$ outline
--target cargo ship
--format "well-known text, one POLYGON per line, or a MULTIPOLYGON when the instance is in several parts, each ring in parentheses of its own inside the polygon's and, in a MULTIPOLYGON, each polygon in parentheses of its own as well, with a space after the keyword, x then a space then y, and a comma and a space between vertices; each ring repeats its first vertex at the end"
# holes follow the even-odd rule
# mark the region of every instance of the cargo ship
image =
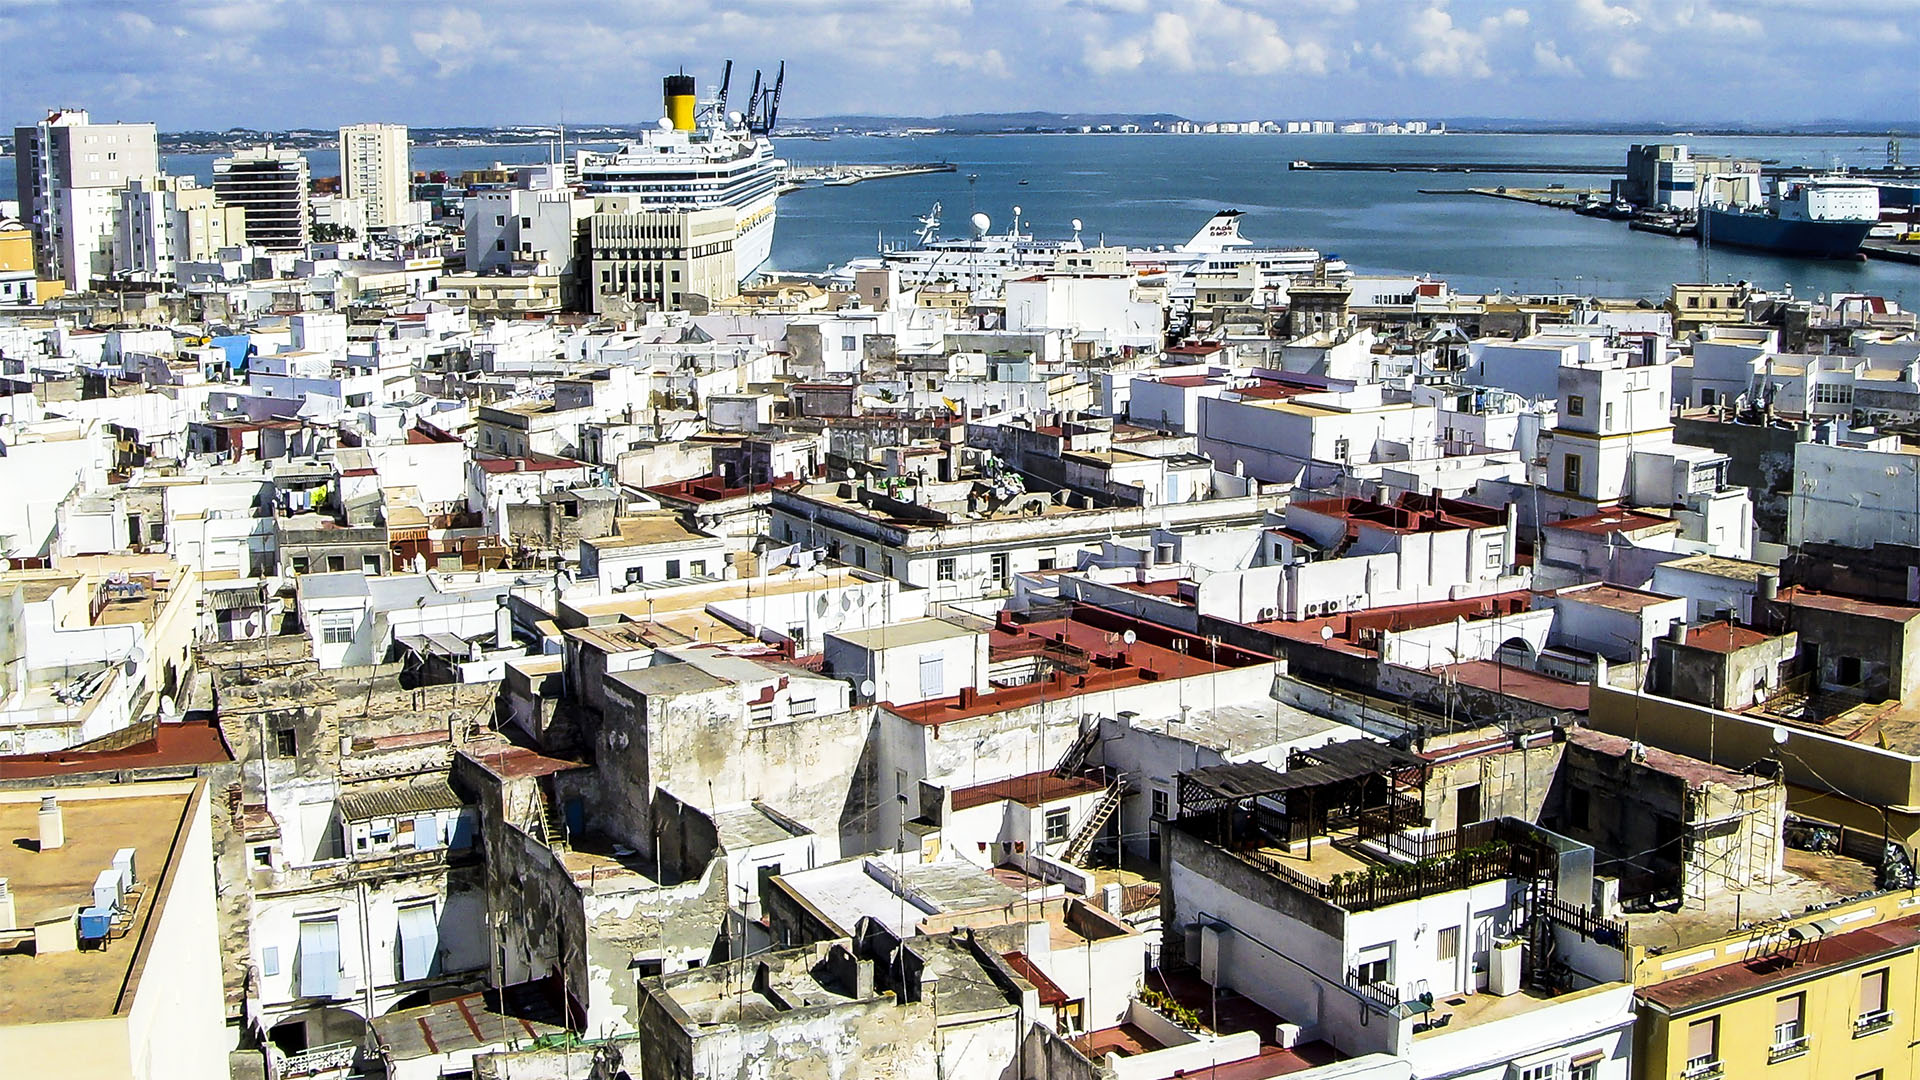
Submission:
POLYGON ((1846 176, 1823 176, 1782 182, 1763 208, 1711 206, 1703 210, 1700 232, 1701 242, 1811 258, 1853 258, 1859 255, 1861 244, 1880 220, 1879 189, 1873 182, 1846 176))

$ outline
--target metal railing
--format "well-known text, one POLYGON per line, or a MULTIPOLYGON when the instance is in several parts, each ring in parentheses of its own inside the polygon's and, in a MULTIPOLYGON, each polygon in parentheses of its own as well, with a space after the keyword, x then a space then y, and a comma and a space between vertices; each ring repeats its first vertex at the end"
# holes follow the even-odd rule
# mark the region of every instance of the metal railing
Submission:
POLYGON ((351 1068, 357 1056, 357 1044, 352 1042, 342 1042, 310 1049, 286 1058, 277 1071, 277 1075, 282 1078, 309 1076, 351 1068))

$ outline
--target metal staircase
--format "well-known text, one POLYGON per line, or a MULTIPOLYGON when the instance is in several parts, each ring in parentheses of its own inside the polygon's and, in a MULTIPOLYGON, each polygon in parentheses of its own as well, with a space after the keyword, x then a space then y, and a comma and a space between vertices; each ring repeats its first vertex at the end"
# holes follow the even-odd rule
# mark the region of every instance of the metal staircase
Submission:
POLYGON ((543 789, 539 793, 539 802, 537 822, 542 833, 541 839, 554 851, 563 852, 569 849, 569 842, 563 818, 556 803, 551 794, 543 789))
POLYGON ((1059 760, 1053 770, 1053 776, 1064 778, 1076 775, 1082 770, 1089 755, 1099 740, 1100 725, 1098 717, 1093 717, 1091 724, 1083 720, 1076 739, 1059 760))
POLYGON ((1106 824, 1114 816, 1130 786, 1126 780, 1119 780, 1109 787, 1106 794, 1090 814, 1059 857, 1067 863, 1077 864, 1089 851, 1106 824))
POLYGON ((1529 988, 1542 993, 1551 993, 1554 950, 1554 921, 1549 908, 1558 895, 1555 872, 1550 869, 1535 874, 1529 886, 1527 930, 1527 956, 1529 967, 1524 981, 1529 988))

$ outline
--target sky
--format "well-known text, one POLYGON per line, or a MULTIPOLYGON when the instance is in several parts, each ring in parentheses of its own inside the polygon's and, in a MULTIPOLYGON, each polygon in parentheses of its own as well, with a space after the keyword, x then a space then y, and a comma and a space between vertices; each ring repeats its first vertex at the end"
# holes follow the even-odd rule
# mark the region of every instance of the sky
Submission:
POLYGON ((847 114, 926 115, 1010 110, 1168 112, 1199 119, 1482 116, 1550 120, 1793 123, 1821 120, 1920 120, 1920 71, 1913 64, 1920 0, 730 0, 8 0, 0 0, 0 123, 31 122, 52 106, 89 108, 97 121, 155 121, 163 130, 319 127, 374 120, 429 125, 648 122, 659 117, 659 75, 683 67, 709 85, 728 56, 747 71, 788 61, 783 117, 847 114))

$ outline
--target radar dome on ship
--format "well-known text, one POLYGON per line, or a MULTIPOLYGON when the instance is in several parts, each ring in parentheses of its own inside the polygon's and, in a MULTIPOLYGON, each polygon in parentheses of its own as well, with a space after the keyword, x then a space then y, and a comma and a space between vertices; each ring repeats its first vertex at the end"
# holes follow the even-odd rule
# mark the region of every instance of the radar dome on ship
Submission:
POLYGON ((670 117, 664 116, 658 120, 658 127, 662 130, 673 130, 675 126, 674 120, 670 117))
POLYGON ((971 216, 971 223, 976 230, 981 233, 985 233, 991 226, 991 219, 985 212, 978 212, 971 216))

